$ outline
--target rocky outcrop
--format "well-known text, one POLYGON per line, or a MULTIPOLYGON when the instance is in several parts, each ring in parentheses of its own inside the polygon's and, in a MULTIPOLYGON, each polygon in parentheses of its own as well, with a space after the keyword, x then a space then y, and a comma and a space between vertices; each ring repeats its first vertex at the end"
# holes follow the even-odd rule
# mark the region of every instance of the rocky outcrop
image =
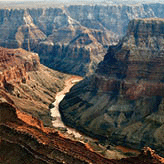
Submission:
POLYGON ((74 86, 61 103, 60 106, 60 110, 64 122, 68 125, 76 128, 92 136, 96 136, 101 140, 139 149, 145 146, 149 146, 156 150, 162 154, 164 149, 163 144, 164 140, 163 136, 164 118, 163 108, 164 96, 164 51, 164 43, 163 45, 164 37, 164 19, 152 19, 137 19, 130 22, 127 33, 119 43, 115 46, 110 46, 108 52, 105 56, 103 61, 99 65, 95 74, 86 78, 78 84, 74 86))
POLYGON ((131 163, 135 164, 140 163, 144 164, 148 163, 152 164, 150 163, 163 163, 164 161, 163 161, 164 159, 159 156, 160 155, 155 154, 155 151, 153 150, 149 147, 144 147, 141 154, 137 157, 134 157, 120 160, 119 162, 123 164, 124 163, 131 163))
POLYGON ((47 66, 61 71, 81 75, 83 76, 93 72, 100 61, 102 61, 108 45, 116 44, 121 36, 125 34, 129 21, 135 18, 142 18, 155 17, 164 18, 163 8, 163 4, 137 4, 133 5, 113 4, 103 4, 99 5, 73 5, 57 8, 48 8, 50 7, 39 8, 19 9, 1 9, 0 12, 0 45, 9 48, 19 48, 19 47, 39 53, 41 62, 47 66))
POLYGON ((8 83, 18 83, 23 82, 25 83, 29 78, 27 72, 32 71, 36 71, 39 69, 40 65, 38 54, 33 53, 29 53, 25 51, 20 49, 16 50, 5 49, 1 47, 0 48, 0 86, 4 87, 8 83), (23 57, 22 55, 23 53, 23 57))
POLYGON ((6 102, 0 102, 0 137, 1 135, 0 142, 0 162, 3 163, 21 164, 25 163, 30 164, 30 163, 35 164, 33 163, 53 164, 64 163, 75 164, 73 163, 82 164, 87 163, 102 164, 106 163, 107 164, 119 164, 123 163, 126 164, 138 162, 147 164, 145 163, 161 164, 164 159, 157 155, 154 151, 149 148, 145 148, 144 152, 137 157, 133 157, 128 159, 116 160, 110 160, 102 157, 94 152, 86 145, 82 143, 65 138, 60 133, 49 128, 45 128, 42 122, 31 116, 26 113, 22 112, 15 107, 16 106, 6 102))
POLYGON ((44 124, 50 126, 51 124, 51 119, 49 109, 49 104, 54 101, 56 92, 60 90, 64 87, 64 83, 65 79, 69 76, 50 69, 40 64, 38 54, 26 51, 22 49, 7 49, 1 47, 0 50, 0 102, 8 102, 14 105, 21 110, 30 114, 38 118, 39 119, 43 120, 44 124))
POLYGON ((89 162, 95 163, 99 162, 101 163, 105 162, 106 163, 111 163, 109 160, 105 159, 99 155, 90 151, 84 144, 69 140, 63 137, 57 132, 51 129, 45 128, 43 127, 42 122, 34 118, 29 118, 30 116, 25 113, 20 112, 19 110, 12 105, 8 103, 0 103, 0 111, 1 115, 0 124, 0 132, 1 138, 0 145, 0 161, 3 163, 24 163, 26 160, 26 163, 57 163, 91 163, 89 162))

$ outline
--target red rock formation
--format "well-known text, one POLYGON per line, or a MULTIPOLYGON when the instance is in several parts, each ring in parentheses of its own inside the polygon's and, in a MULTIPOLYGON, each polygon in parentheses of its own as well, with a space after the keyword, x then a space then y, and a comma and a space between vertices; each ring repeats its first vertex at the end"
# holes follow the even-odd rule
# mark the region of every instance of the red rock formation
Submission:
POLYGON ((0 100, 3 99, 2 102, 5 101, 16 105, 20 109, 33 115, 40 119, 41 118, 47 125, 51 124, 50 116, 48 108, 49 104, 53 102, 54 98, 56 92, 64 86, 64 80, 66 76, 60 73, 51 70, 47 68, 40 64, 38 54, 26 51, 22 49, 9 49, 0 47, 0 100), (63 79, 58 78, 63 76, 63 79))
POLYGON ((162 158, 158 155, 156 154, 154 150, 153 150, 149 147, 144 147, 142 152, 138 157, 134 157, 120 160, 120 162, 119 160, 120 164, 124 164, 126 163, 131 164, 129 163, 136 164, 156 164, 154 163, 159 164, 164 163, 164 158, 162 158))
POLYGON ((149 148, 145 148, 144 152, 137 157, 127 159, 117 160, 112 160, 106 159, 99 155, 93 152, 89 146, 76 141, 73 141, 62 136, 57 132, 49 128, 45 128, 42 122, 31 116, 18 110, 15 106, 5 102, 6 103, 0 103, 0 133, 1 137, 0 144, 0 162, 3 163, 18 163, 22 164, 24 161, 28 161, 25 163, 36 163, 34 162, 41 163, 67 163, 72 164, 76 163, 78 164, 83 163, 104 164, 120 164, 125 163, 123 164, 135 163, 139 162, 141 164, 152 163, 157 164, 161 164, 164 159, 155 154, 154 151, 149 148), (23 161, 21 161, 22 155, 23 157, 23 161))
POLYGON ((26 82, 29 78, 28 73, 26 72, 37 70, 39 69, 39 64, 40 66, 38 55, 33 53, 33 54, 26 51, 19 49, 15 50, 9 49, 11 50, 7 49, 1 47, 0 50, 0 86, 4 86, 4 83, 17 83, 26 82))

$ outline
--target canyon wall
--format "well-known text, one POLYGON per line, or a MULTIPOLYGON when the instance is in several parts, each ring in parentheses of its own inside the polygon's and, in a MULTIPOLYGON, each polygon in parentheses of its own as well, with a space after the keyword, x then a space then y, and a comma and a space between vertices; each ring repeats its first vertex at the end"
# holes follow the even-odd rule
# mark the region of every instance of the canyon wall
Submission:
POLYGON ((94 71, 98 63, 102 61, 108 45, 116 44, 121 36, 125 35, 129 21, 135 18, 142 18, 155 17, 164 18, 163 4, 156 4, 116 5, 108 5, 73 5, 57 8, 40 8, 18 9, 0 9, 0 45, 9 48, 22 48, 39 53, 41 62, 47 66, 64 72, 76 74, 83 76, 94 71))
POLYGON ((76 128, 90 135, 106 141, 106 142, 124 145, 133 148, 141 149, 144 146, 149 146, 156 150, 163 155, 164 132, 164 88, 164 19, 154 18, 149 18, 145 19, 138 19, 130 21, 127 33, 116 46, 110 46, 108 52, 105 56, 103 61, 99 64, 95 73, 91 76, 87 77, 78 84, 73 87, 60 104, 60 110, 64 122, 68 125, 76 128))
POLYGON ((8 49, 0 47, 0 102, 8 102, 14 105, 22 111, 30 114, 39 119, 43 120, 44 125, 51 126, 51 118, 49 108, 49 104, 53 102, 55 98, 55 93, 64 88, 64 83, 65 79, 70 76, 49 69, 41 64, 40 63, 38 54, 34 53, 28 52, 22 49, 8 49))
POLYGON ((64 163, 75 164, 85 164, 89 163, 98 164, 114 164, 112 163, 119 164, 126 164, 139 162, 142 163, 157 164, 161 164, 164 159, 157 155, 154 151, 149 148, 145 148, 143 152, 139 156, 126 159, 118 160, 112 160, 104 158, 91 150, 88 146, 82 143, 65 138, 62 134, 52 129, 44 127, 42 121, 36 119, 36 118, 21 111, 13 105, 7 102, 0 102, 0 163, 17 164, 22 164, 24 163, 29 164, 33 164, 37 163, 42 164, 59 164, 64 163))
POLYGON ((144 161, 147 163, 154 163, 158 164, 162 163, 162 158, 156 154, 151 149, 147 148, 139 156, 127 159, 120 160, 109 160, 94 152, 87 144, 65 138, 61 133, 51 128, 45 127, 44 125, 51 127, 48 106, 50 102, 54 101, 54 96, 56 92, 63 88, 65 79, 70 78, 70 76, 54 71, 40 64, 38 55, 35 53, 28 52, 22 49, 7 49, 1 47, 0 50, 0 163, 17 164, 24 164, 22 163, 33 164, 37 163, 42 164, 61 164, 59 163, 80 164, 90 163, 99 164, 111 164, 115 163, 118 164, 139 161, 144 161))

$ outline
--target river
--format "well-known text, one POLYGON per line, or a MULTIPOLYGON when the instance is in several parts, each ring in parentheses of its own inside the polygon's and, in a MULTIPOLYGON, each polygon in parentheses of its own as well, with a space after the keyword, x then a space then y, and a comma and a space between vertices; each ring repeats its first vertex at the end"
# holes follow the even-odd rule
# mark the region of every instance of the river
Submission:
POLYGON ((68 79, 65 81, 65 85, 64 89, 56 94, 55 101, 56 102, 52 103, 54 106, 55 107, 51 108, 51 115, 53 119, 52 123, 55 128, 60 129, 64 129, 66 130, 66 134, 72 135, 73 137, 78 139, 82 137, 82 135, 77 131, 76 130, 65 125, 64 124, 62 121, 61 116, 59 110, 59 104, 65 96, 66 93, 70 91, 70 90, 73 86, 74 85, 78 82, 82 80, 84 78, 77 76, 72 76, 72 77, 68 79))

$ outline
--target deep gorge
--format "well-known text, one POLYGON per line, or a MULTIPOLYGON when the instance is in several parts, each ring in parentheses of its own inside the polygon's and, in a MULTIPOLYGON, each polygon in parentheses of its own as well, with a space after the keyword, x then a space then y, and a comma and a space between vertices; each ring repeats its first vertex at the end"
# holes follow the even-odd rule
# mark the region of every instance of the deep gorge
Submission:
POLYGON ((0 163, 19 164, 27 163, 31 164, 42 163, 48 164, 65 163, 72 164, 77 163, 110 164, 137 163, 145 164, 164 163, 163 155, 164 151, 164 98, 164 5, 159 3, 153 4, 110 4, 70 5, 62 5, 49 7, 45 5, 41 7, 37 6, 13 8, 0 8, 0 49, 0 163), (78 79, 84 79, 78 83, 70 80, 78 76, 74 76, 79 74, 78 79), (68 86, 73 86, 69 92, 68 86), (81 133, 72 133, 77 131, 81 133))

